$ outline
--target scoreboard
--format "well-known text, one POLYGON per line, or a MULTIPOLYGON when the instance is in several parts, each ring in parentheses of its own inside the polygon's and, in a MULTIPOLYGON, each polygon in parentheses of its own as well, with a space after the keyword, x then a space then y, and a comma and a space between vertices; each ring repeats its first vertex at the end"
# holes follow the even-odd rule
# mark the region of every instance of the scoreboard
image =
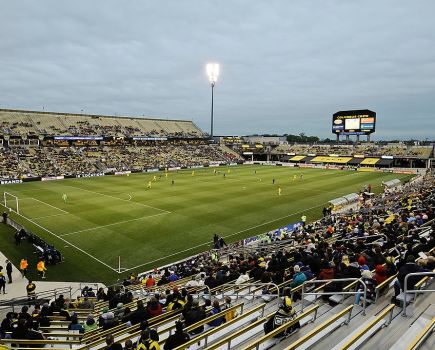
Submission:
POLYGON ((368 135, 375 132, 376 118, 376 113, 372 111, 365 109, 367 110, 362 110, 340 111, 334 114, 333 113, 332 126, 332 133, 339 135, 368 135))

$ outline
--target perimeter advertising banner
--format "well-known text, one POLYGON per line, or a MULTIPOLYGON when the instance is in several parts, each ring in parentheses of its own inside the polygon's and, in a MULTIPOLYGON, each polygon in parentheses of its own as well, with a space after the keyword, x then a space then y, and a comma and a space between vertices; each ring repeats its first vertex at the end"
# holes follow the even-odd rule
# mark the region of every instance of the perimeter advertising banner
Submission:
POLYGON ((375 132, 376 118, 376 113, 372 111, 365 109, 367 110, 362 110, 340 111, 334 114, 333 113, 332 126, 332 131, 334 134, 351 135, 367 135, 375 132))

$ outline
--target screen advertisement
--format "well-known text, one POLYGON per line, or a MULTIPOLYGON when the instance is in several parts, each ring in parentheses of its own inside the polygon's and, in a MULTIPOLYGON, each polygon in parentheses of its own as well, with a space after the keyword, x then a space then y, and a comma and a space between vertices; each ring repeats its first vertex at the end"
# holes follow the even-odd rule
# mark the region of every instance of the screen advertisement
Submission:
POLYGON ((372 111, 368 110, 353 110, 349 111, 342 111, 338 112, 333 115, 332 124, 332 131, 334 134, 351 135, 367 135, 375 132, 376 117, 376 113, 372 111))

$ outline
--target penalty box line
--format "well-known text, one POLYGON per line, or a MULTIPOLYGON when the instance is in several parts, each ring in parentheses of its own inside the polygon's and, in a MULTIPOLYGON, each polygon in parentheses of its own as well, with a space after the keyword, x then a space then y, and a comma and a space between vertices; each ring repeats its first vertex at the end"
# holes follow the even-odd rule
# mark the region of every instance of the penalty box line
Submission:
MULTIPOLYGON (((222 238, 227 238, 233 236, 249 231, 255 228, 261 227, 274 222, 308 211, 314 209, 324 206, 325 203, 300 210, 270 221, 250 227, 246 229, 224 236, 222 238)), ((159 261, 178 255, 181 253, 187 252, 200 247, 205 246, 211 243, 211 241, 209 242, 203 243, 169 255, 147 262, 130 268, 124 268, 122 272, 130 271, 146 265, 152 264, 159 261)), ((120 273, 119 271, 116 272, 120 273)))
MULTIPOLYGON (((82 249, 63 238, 39 224, 23 215, 18 213, 14 213, 16 214, 43 230, 57 238, 67 244, 71 246, 77 250, 93 259, 99 263, 105 266, 111 270, 117 272, 118 272, 118 270, 114 268, 82 249)), ((6 208, 3 204, 0 203, 2 206, 6 208)))
POLYGON ((169 214, 170 213, 162 212, 164 213, 160 213, 152 215, 145 216, 133 219, 121 221, 105 225, 98 226, 86 229, 76 231, 60 235, 58 237, 62 237, 71 235, 84 232, 95 230, 108 227, 122 224, 140 220, 158 216, 169 214))
POLYGON ((155 207, 145 204, 139 202, 131 201, 131 197, 129 200, 127 200, 113 196, 98 192, 82 188, 77 186, 68 185, 64 185, 62 186, 74 188, 91 193, 115 199, 126 202, 131 204, 132 203, 137 205, 146 207, 161 211, 161 212, 168 213, 168 214, 172 212, 166 210, 155 207))

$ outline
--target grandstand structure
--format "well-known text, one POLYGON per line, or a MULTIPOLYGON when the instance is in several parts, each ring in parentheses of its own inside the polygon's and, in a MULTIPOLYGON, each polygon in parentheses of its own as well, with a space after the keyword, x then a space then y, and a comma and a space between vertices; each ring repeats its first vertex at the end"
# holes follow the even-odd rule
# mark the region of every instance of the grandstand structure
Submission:
POLYGON ((267 161, 271 162, 282 161, 305 167, 313 167, 317 165, 328 165, 343 166, 351 168, 360 168, 364 167, 378 169, 387 168, 428 169, 434 167, 434 145, 407 145, 403 143, 370 142, 353 144, 343 143, 290 144, 278 137, 219 137, 219 141, 243 155, 245 159, 255 161, 267 161))
POLYGON ((211 162, 224 163, 239 161, 241 157, 230 150, 210 143, 203 132, 191 121, 76 114, 0 109, 0 139, 3 156, 1 160, 1 178, 5 181, 23 180, 42 177, 89 175, 101 173, 112 173, 122 171, 142 171, 148 169, 207 165, 211 162))
POLYGON ((139 274, 124 275, 125 280, 92 293, 83 286, 60 297, 57 290, 0 302, 1 327, 0 347, 31 350, 38 348, 89 350, 111 348, 112 339, 126 349, 146 349, 151 342, 155 349, 416 349, 433 349, 435 324, 435 177, 430 170, 434 147, 365 144, 361 145, 289 145, 282 143, 264 144, 258 139, 251 143, 240 137, 231 137, 216 145, 192 122, 185 121, 8 110, 0 110, 2 156, 0 165, 2 181, 7 182, 131 172, 235 163, 245 160, 311 167, 334 167, 395 169, 399 172, 418 167, 424 171, 410 181, 372 196, 355 210, 325 215, 321 220, 296 225, 292 231, 265 234, 267 240, 256 240, 252 243, 239 242, 223 247, 219 246, 189 258, 139 274), (180 336, 180 326, 188 337, 176 346, 168 346, 175 335, 180 336), (30 306, 30 316, 22 306, 30 306), (414 273, 405 268, 412 264, 414 273))

